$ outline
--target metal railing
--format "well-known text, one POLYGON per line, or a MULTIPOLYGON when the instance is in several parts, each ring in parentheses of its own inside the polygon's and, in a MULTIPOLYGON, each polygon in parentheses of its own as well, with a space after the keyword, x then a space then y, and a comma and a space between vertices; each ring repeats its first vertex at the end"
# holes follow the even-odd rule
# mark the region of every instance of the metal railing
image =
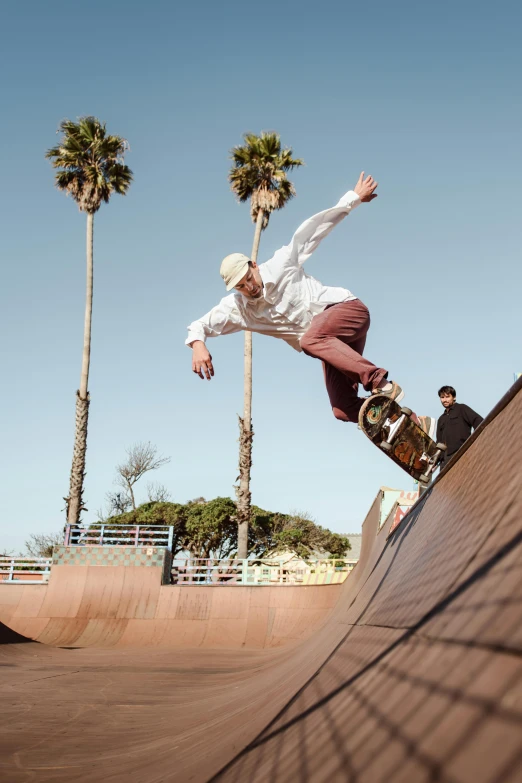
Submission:
POLYGON ((12 557, 0 556, 0 583, 7 583, 11 582, 22 583, 47 583, 49 579, 52 559, 50 558, 12 557))
POLYGON ((237 559, 220 560, 216 559, 184 558, 174 558, 172 563, 171 572, 173 584, 242 584, 242 574, 247 560, 237 559))
POLYGON ((174 558, 171 569, 172 583, 179 585, 254 585, 304 584, 337 584, 343 581, 353 568, 353 564, 342 560, 323 559, 323 560, 290 561, 281 559, 259 560, 251 560, 231 559, 227 560, 191 558, 174 558))
POLYGON ((105 545, 116 546, 133 546, 164 547, 172 551, 174 528, 170 526, 140 526, 108 525, 103 524, 85 528, 72 525, 66 525, 64 546, 101 546, 105 545))
MULTIPOLYGON (((289 560, 277 559, 263 560, 182 558, 178 557, 172 561, 171 575, 172 585, 298 585, 337 584, 344 581, 354 564, 343 560, 289 560)), ((84 537, 81 541, 72 545, 134 545, 137 540, 140 545, 167 546, 172 544, 168 540, 168 528, 149 528, 145 531, 136 526, 127 529, 120 535, 113 535, 113 527, 106 530, 82 530, 75 527, 74 532, 80 534, 69 536, 74 540, 84 537), (152 540, 150 534, 156 534, 152 540), (158 533, 163 530, 163 537, 158 533), (167 534, 167 545, 164 539, 167 534)), ((0 583, 48 583, 53 558, 11 557, 1 556, 0 561, 0 583)))

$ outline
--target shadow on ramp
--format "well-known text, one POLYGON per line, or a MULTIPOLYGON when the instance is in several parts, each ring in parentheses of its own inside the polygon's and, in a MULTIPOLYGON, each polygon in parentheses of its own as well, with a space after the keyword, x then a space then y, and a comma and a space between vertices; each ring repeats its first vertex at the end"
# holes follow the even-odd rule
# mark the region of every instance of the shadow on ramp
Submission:
POLYGON ((25 643, 31 643, 31 640, 19 634, 0 622, 0 645, 18 644, 25 643))

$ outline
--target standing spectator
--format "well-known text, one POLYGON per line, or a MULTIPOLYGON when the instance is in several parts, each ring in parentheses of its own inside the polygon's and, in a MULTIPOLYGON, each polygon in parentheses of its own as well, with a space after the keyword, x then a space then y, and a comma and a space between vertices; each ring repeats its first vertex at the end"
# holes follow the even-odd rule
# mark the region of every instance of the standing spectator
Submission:
POLYGON ((482 417, 467 405, 456 402, 456 391, 454 387, 446 385, 441 387, 437 393, 445 410, 438 420, 436 438, 437 442, 445 443, 447 447, 441 462, 441 470, 452 456, 456 453, 482 421, 482 417))

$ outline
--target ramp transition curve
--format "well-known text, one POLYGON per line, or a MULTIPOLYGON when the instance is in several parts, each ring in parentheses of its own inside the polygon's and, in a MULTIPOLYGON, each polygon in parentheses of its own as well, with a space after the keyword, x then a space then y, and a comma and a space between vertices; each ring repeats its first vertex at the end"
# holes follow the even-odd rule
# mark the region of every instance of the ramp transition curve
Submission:
POLYGON ((375 504, 364 523, 361 560, 350 578, 340 587, 335 605, 327 608, 322 627, 307 638, 294 636, 283 644, 219 648, 211 642, 197 648, 124 645, 102 648, 63 649, 13 638, 1 645, 0 776, 9 783, 79 781, 155 783, 170 781, 277 781, 351 781, 361 783, 440 781, 450 783, 517 783, 522 775, 522 382, 517 383, 390 537, 386 528, 378 530, 378 510, 375 504))

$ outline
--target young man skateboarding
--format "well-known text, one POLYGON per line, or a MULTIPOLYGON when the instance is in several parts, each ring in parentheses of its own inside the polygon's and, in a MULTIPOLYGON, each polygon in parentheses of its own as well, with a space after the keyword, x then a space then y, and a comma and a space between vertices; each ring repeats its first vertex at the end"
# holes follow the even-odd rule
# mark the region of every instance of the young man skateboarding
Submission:
POLYGON ((469 437, 472 431, 478 427, 483 418, 467 405, 456 402, 456 391, 454 387, 446 385, 441 387, 437 393, 445 410, 438 420, 436 438, 437 442, 445 443, 447 447, 441 462, 441 469, 459 449, 469 437))
POLYGON ((400 402, 404 395, 400 386, 388 378, 387 370, 374 364, 362 356, 371 319, 367 308, 349 289, 326 286, 304 272, 303 265, 330 231, 361 203, 368 203, 377 197, 376 190, 378 183, 362 172, 353 190, 347 192, 335 206, 317 214, 302 223, 288 245, 279 249, 271 259, 259 265, 240 253, 229 254, 221 264, 220 273, 228 291, 235 289, 208 313, 189 325, 186 343, 193 348, 192 369, 200 378, 210 380, 214 374, 212 358, 205 344, 207 338, 247 330, 283 339, 293 348, 322 361, 326 386, 334 416, 341 421, 356 422, 363 399, 357 395, 359 383, 368 392, 381 392, 400 402))

